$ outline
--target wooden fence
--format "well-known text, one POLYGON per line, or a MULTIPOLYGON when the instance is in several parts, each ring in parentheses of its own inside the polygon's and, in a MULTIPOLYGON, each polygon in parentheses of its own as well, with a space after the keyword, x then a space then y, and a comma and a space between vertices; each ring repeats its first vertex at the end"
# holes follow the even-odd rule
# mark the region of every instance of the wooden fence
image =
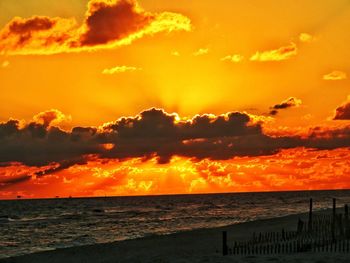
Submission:
POLYGON ((223 231, 223 255, 256 255, 285 254, 298 253, 310 251, 317 252, 327 252, 350 253, 350 226, 349 221, 348 204, 344 208, 344 216, 336 213, 336 200, 333 198, 333 209, 332 214, 322 214, 314 215, 312 210, 313 202, 310 198, 310 205, 308 221, 305 222, 299 218, 296 227, 296 231, 286 231, 283 229, 277 232, 269 232, 253 233, 252 237, 247 241, 236 241, 229 247, 227 243, 227 232, 223 231))
MULTIPOLYGON (((350 249, 350 240, 348 239, 337 240, 327 239, 320 239, 316 240, 315 238, 307 237, 298 237, 293 239, 269 241, 265 242, 259 242, 255 243, 250 241, 244 242, 235 242, 233 246, 228 248, 227 254, 235 255, 274 254, 282 254, 304 252, 310 251, 327 252, 344 252, 349 253, 350 249)), ((279 234, 273 232, 270 234, 279 234)))

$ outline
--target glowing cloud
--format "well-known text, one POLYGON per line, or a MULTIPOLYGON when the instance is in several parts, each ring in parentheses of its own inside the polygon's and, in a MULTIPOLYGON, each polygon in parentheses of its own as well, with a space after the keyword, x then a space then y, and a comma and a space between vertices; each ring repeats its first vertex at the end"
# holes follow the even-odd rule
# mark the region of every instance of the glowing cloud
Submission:
POLYGON ((325 80, 343 80, 347 78, 347 77, 346 73, 342 71, 335 70, 329 73, 324 75, 323 78, 325 80))
POLYGON ((134 0, 92 0, 88 3, 88 7, 83 25, 78 25, 74 18, 53 18, 42 16, 36 16, 29 18, 14 17, 0 32, 0 53, 13 54, 50 54, 88 50, 92 50, 116 47, 129 44, 135 40, 141 38, 146 35, 152 35, 160 32, 187 31, 191 31, 191 23, 190 19, 180 14, 168 12, 156 13, 145 12, 134 0))
POLYGON ((205 55, 209 53, 209 49, 207 48, 201 48, 199 49, 193 53, 194 56, 198 56, 205 55))
POLYGON ((297 55, 297 47, 295 43, 291 43, 287 46, 284 46, 277 49, 265 51, 258 51, 253 55, 250 58, 251 61, 260 61, 264 62, 269 61, 281 61, 289 59, 297 55))
POLYGON ((176 156, 167 164, 157 165, 154 157, 146 161, 140 158, 134 158, 120 162, 116 161, 92 160, 85 164, 72 166, 64 171, 58 171, 52 176, 31 176, 25 175, 37 172, 39 168, 26 166, 16 163, 6 167, 0 167, 0 171, 4 176, 0 180, 0 198, 15 198, 19 194, 24 197, 52 197, 52 193, 61 196, 91 196, 124 195, 190 193, 227 192, 282 190, 319 189, 349 188, 350 156, 348 149, 344 148, 333 150, 316 151, 312 149, 298 148, 281 151, 271 156, 247 157, 238 157, 228 160, 214 160, 204 159, 200 161, 194 161, 190 159, 176 156))
POLYGON ((8 67, 10 63, 10 62, 6 60, 1 63, 1 67, 4 68, 8 67))
POLYGON ((172 51, 171 54, 173 56, 180 56, 180 53, 177 51, 172 51))
POLYGON ((307 33, 301 33, 299 36, 299 38, 300 42, 307 43, 308 43, 312 42, 314 38, 313 37, 313 36, 307 33))
POLYGON ((235 63, 241 62, 244 58, 245 57, 239 54, 235 54, 233 55, 228 55, 222 58, 221 57, 221 61, 227 61, 235 63))
POLYGON ((112 75, 112 74, 128 72, 132 72, 140 70, 142 70, 142 68, 139 68, 131 66, 127 66, 123 65, 124 66, 118 66, 111 68, 102 70, 102 74, 112 75))
POLYGON ((41 112, 34 116, 33 119, 36 123, 41 124, 46 127, 52 125, 56 125, 64 123, 62 122, 67 122, 71 121, 71 116, 67 116, 65 115, 60 111, 56 109, 52 109, 47 111, 41 112))

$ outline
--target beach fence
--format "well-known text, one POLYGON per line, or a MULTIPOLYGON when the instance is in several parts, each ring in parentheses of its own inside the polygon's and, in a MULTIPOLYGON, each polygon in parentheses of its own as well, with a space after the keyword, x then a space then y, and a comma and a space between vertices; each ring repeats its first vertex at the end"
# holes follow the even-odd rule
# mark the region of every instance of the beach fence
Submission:
POLYGON ((336 212, 336 199, 333 199, 333 209, 331 214, 322 213, 317 215, 313 214, 313 200, 310 199, 309 213, 307 223, 299 218, 296 227, 296 231, 287 231, 283 228, 282 231, 253 233, 252 237, 248 240, 244 241, 236 241, 232 244, 227 244, 227 232, 223 230, 223 246, 222 250, 224 255, 259 255, 286 254, 306 252, 327 252, 350 253, 350 230, 348 205, 344 205, 344 214, 336 212))

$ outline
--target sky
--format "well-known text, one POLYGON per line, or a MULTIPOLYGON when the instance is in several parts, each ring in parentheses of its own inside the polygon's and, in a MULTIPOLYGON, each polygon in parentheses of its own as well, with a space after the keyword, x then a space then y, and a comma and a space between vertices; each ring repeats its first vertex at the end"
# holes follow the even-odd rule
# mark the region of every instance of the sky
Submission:
POLYGON ((350 188, 350 50, 347 45, 350 41, 350 0, 301 1, 289 0, 284 1, 180 0, 66 0, 56 1, 34 0, 0 0, 0 7, 0 177, 0 198, 37 198, 77 196, 103 196, 297 190, 350 188))

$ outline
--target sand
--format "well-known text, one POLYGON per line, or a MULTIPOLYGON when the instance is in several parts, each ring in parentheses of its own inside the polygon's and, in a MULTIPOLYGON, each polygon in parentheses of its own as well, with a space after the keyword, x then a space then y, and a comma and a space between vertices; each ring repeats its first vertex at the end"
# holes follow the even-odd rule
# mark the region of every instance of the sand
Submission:
POLYGON ((242 240, 250 238, 253 232, 276 231, 283 229, 288 230, 295 230, 298 218, 306 219, 308 214, 299 214, 282 217, 255 221, 227 226, 218 228, 202 229, 168 235, 148 237, 111 243, 60 249, 10 258, 1 259, 0 262, 47 263, 61 263, 80 262, 88 263, 147 262, 157 263, 174 262, 206 262, 208 263, 231 262, 313 262, 318 263, 329 262, 350 262, 350 253, 307 252, 294 254, 280 255, 273 255, 241 256, 234 255, 222 256, 222 231, 227 231, 229 244, 236 240, 242 240))

